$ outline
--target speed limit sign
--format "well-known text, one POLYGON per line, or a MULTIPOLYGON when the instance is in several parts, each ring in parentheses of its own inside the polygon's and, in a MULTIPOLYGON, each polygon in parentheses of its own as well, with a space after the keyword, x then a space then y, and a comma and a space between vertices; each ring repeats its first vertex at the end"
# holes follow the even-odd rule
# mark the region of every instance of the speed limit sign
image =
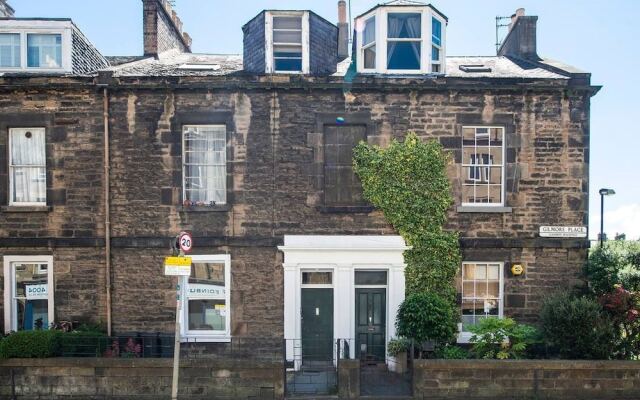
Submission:
POLYGON ((180 249, 184 252, 189 252, 191 251, 193 246, 193 242, 191 234, 187 232, 181 232, 179 236, 178 241, 180 249))

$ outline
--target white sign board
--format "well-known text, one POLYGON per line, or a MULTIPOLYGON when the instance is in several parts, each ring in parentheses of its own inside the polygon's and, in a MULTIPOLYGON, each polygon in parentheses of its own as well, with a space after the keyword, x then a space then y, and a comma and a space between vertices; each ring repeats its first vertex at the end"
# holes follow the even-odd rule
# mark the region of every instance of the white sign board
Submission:
POLYGON ((587 227, 579 227, 557 226, 541 226, 539 229, 539 233, 540 237, 567 238, 587 238, 587 227))
POLYGON ((25 285, 26 293, 26 299, 29 300, 48 299, 48 284, 37 284, 35 285, 25 285))
POLYGON ((191 272, 192 257, 166 257, 164 264, 164 274, 168 276, 190 276, 191 272))

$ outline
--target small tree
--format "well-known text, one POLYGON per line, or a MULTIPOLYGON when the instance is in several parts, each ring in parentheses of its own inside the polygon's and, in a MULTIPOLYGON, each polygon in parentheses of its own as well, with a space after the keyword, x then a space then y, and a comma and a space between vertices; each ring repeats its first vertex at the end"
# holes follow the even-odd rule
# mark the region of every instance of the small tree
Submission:
POLYGON ((413 293, 408 296, 400 306, 397 314, 396 327, 398 335, 413 339, 419 343, 431 340, 441 344, 449 343, 454 340, 457 332, 457 315, 451 303, 435 293, 413 293))

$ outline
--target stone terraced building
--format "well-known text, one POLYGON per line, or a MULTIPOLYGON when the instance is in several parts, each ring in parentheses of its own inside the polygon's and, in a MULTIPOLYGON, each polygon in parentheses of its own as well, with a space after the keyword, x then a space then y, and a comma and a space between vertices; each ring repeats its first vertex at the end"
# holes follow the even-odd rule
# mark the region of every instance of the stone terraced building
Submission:
MULTIPOLYGON (((0 237, 1 309, 4 332, 45 327, 55 321, 102 322, 114 333, 173 333, 176 308, 175 277, 164 276, 163 263, 175 235, 184 230, 193 234, 192 270, 181 286, 181 335, 184 341, 214 343, 259 339, 281 344, 283 339, 308 340, 307 354, 331 353, 331 347, 314 339, 350 339, 350 351, 385 360, 385 344, 395 336, 395 313, 404 296, 404 242, 362 196, 360 184, 352 169, 352 147, 362 140, 383 146, 413 130, 424 140, 437 139, 456 160, 448 169, 456 205, 449 212, 448 228, 459 231, 463 257, 458 283, 461 318, 459 341, 469 340, 468 326, 487 316, 511 316, 520 321, 535 321, 544 295, 575 284, 590 245, 581 228, 588 225, 590 98, 600 89, 590 83, 590 74, 538 55, 536 44, 536 17, 516 13, 497 56, 447 57, 447 16, 429 4, 400 0, 382 4, 355 18, 352 47, 344 2, 340 1, 338 25, 306 10, 264 10, 244 26, 244 55, 191 54, 191 40, 166 0, 143 0, 144 56, 134 57, 103 57, 70 20, 12 18, 10 11, 0 21, 0 237), (544 232, 545 226, 575 227, 571 238, 544 232), (513 265, 523 266, 523 274, 513 274, 513 265)), ((291 342, 286 357, 292 361, 300 349, 291 342)), ((12 10, 0 0, 0 10, 12 10)))

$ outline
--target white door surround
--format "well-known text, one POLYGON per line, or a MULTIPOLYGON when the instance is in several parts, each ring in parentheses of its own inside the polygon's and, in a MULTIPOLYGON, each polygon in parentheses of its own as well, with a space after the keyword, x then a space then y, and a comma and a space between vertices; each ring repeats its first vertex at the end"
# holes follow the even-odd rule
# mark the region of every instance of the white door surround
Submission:
MULTIPOLYGON (((387 287, 387 315, 386 340, 396 337, 395 322, 398 307, 404 299, 405 293, 404 261, 403 252, 408 249, 403 239, 399 236, 299 236, 285 235, 284 246, 277 247, 284 253, 284 339, 301 339, 301 303, 302 271, 316 270, 332 272, 332 285, 334 292, 334 339, 352 339, 350 356, 355 357, 355 293, 354 276, 356 270, 386 270, 388 278, 387 287)), ((300 355, 292 353, 300 350, 298 345, 294 350, 293 342, 287 341, 287 358, 299 360, 300 355)))

